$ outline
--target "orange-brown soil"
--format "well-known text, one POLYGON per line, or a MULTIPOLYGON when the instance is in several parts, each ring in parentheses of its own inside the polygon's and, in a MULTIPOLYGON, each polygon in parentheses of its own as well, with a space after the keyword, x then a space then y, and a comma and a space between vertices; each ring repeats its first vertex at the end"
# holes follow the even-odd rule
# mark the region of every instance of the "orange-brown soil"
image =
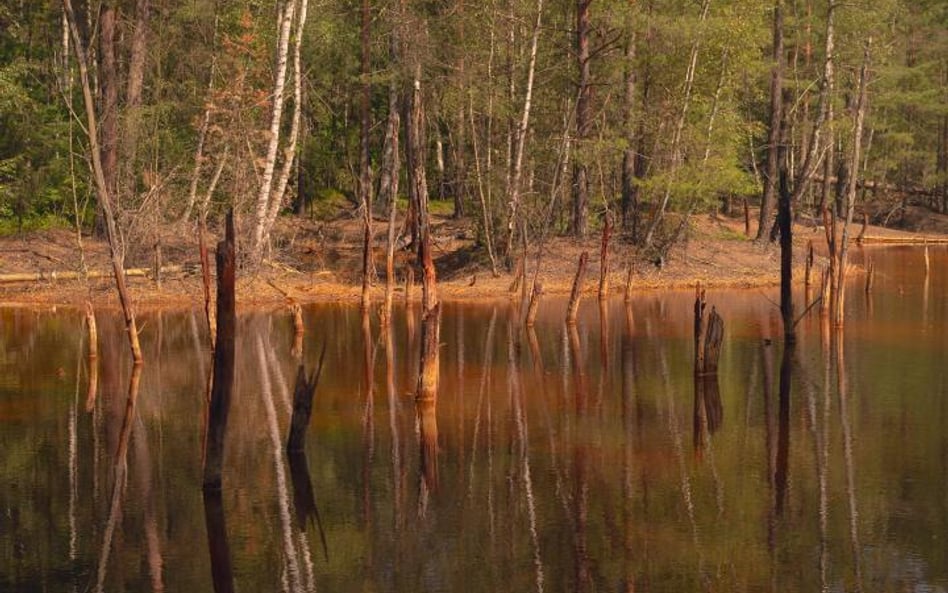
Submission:
MULTIPOLYGON (((264 264, 238 274, 238 303, 241 307, 278 306, 287 302, 357 301, 361 290, 361 220, 343 211, 330 223, 290 217, 281 218, 273 236, 273 253, 264 264)), ((610 247, 610 293, 623 294, 628 266, 634 265, 633 290, 649 290, 692 286, 699 281, 706 287, 761 287, 779 283, 779 250, 776 244, 758 244, 744 236, 743 219, 712 215, 695 216, 686 237, 672 249, 661 267, 654 265, 654 256, 638 252, 616 232, 610 247)), ((483 248, 476 247, 471 221, 435 216, 432 224, 440 298, 447 300, 508 298, 514 275, 501 266, 495 278, 483 248)), ((196 229, 191 225, 165 228, 160 238, 163 264, 183 266, 183 270, 163 275, 160 285, 153 276, 128 278, 131 295, 137 308, 190 306, 203 302, 196 229)), ((56 229, 0 239, 0 281, 4 274, 65 272, 81 270, 81 260, 75 231, 56 229)), ((119 306, 111 276, 100 278, 0 283, 0 304, 32 306, 79 305, 89 299, 97 306, 119 306)), ((584 291, 594 292, 598 289, 600 238, 597 231, 583 242, 559 236, 541 245, 542 257, 539 276, 546 294, 561 294, 569 292, 580 252, 590 252, 584 291)), ((803 217, 795 226, 795 262, 801 275, 807 241, 823 243, 823 228, 803 217)), ((109 272, 108 249, 103 242, 84 235, 82 252, 87 270, 109 272)), ((129 246, 126 268, 153 268, 156 236, 129 246)), ((373 288, 373 298, 381 302, 384 287, 384 221, 376 221, 375 259, 378 276, 373 288)), ((866 232, 867 241, 920 241, 921 234, 869 226, 866 232)), ((396 299, 404 298, 404 268, 413 256, 404 250, 397 252, 396 274, 398 278, 396 299)), ((528 247, 527 277, 532 279, 536 263, 537 245, 528 247)), ((932 233, 942 230, 940 218, 925 234, 936 241, 946 237, 932 233)), ((862 231, 861 220, 850 229, 853 239, 862 231)), ((208 237, 212 264, 215 237, 208 237)))

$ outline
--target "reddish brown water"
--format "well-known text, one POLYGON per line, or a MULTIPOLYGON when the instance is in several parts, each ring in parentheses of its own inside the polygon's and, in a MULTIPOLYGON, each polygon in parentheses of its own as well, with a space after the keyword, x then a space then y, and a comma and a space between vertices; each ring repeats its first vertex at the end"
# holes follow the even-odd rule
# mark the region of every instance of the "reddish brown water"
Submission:
POLYGON ((507 304, 445 305, 441 329, 441 383, 437 405, 420 407, 414 401, 421 333, 420 313, 399 311, 391 336, 381 335, 374 317, 366 334, 357 308, 322 305, 305 309, 304 364, 312 369, 325 342, 327 355, 302 462, 290 463, 283 451, 297 362, 292 358, 292 320, 286 313, 243 316, 239 329, 237 389, 228 426, 223 493, 218 505, 201 496, 201 443, 209 354, 201 312, 153 315, 142 320, 146 362, 136 400, 128 402, 130 366, 118 319, 101 316, 98 394, 87 413, 88 364, 80 314, 0 310, 0 591, 209 591, 215 574, 243 591, 564 591, 936 591, 948 589, 948 329, 948 251, 933 248, 927 282, 921 249, 891 247, 853 252, 856 264, 871 254, 877 269, 874 291, 866 298, 861 273, 851 279, 843 344, 822 330, 816 310, 799 324, 799 344, 785 360, 775 291, 714 291, 707 298, 725 318, 725 341, 717 385, 696 391, 692 375, 692 294, 686 291, 637 295, 629 313, 619 297, 601 311, 596 301, 585 301, 575 334, 563 327, 564 301, 544 301, 534 336, 523 331, 516 310, 507 304), (309 484, 318 514, 300 515, 309 484))

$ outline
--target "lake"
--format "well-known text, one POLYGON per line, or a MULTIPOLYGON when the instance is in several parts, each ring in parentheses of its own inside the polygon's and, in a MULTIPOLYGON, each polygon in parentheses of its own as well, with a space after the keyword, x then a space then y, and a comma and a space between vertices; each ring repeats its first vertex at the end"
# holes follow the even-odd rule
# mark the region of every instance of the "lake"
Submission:
MULTIPOLYGON (((693 291, 640 292, 627 307, 620 293, 601 307, 595 297, 584 300, 575 331, 564 326, 565 299, 545 299, 534 332, 525 332, 517 307, 504 299, 491 303, 445 303, 441 320, 440 385, 437 403, 415 403, 421 332, 420 309, 398 306, 391 332, 380 332, 376 314, 365 325, 356 305, 304 306, 305 337, 294 349, 293 318, 288 311, 242 313, 238 329, 236 390, 230 411, 221 496, 202 497, 202 442, 211 354, 201 309, 140 314, 145 365, 130 399, 131 362, 118 312, 99 311, 98 376, 90 399, 88 346, 82 312, 0 308, 0 591, 209 591, 228 584, 247 591, 947 591, 948 572, 948 249, 932 248, 928 275, 920 247, 853 248, 852 262, 875 261, 875 286, 867 296, 859 270, 850 277, 844 337, 824 328, 816 307, 799 323, 796 349, 784 354, 776 290, 709 290, 707 298, 725 320, 725 335, 718 378, 696 382, 693 373, 693 291), (300 346, 306 371, 313 371, 325 346, 324 364, 302 458, 284 453, 300 346)), ((798 313, 805 307, 802 284, 796 298, 798 313)))

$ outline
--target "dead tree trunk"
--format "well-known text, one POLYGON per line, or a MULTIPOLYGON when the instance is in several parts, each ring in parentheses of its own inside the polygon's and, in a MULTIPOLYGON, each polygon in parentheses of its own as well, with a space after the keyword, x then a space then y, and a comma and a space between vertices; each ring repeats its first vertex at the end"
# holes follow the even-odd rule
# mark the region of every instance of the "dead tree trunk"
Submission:
POLYGON ((81 82, 86 115, 86 126, 88 132, 96 193, 105 217, 107 237, 114 277, 121 304, 134 363, 141 363, 142 359, 137 326, 131 301, 126 288, 124 272, 124 257, 118 242, 119 238, 113 208, 113 194, 107 179, 100 146, 96 112, 89 76, 86 48, 82 42, 71 0, 63 0, 63 3, 76 51, 76 57, 79 64, 81 82))
POLYGON ((702 346, 705 338, 704 311, 706 307, 706 294, 699 283, 696 287, 695 291, 694 316, 694 372, 698 374, 704 371, 704 360, 705 352, 702 346))
POLYGON ((602 234, 600 265, 600 277, 598 297, 600 301, 604 300, 608 297, 609 285, 609 271, 608 254, 611 231, 611 217, 607 214, 605 218, 602 234))
POLYGON ((88 362, 89 372, 87 389, 86 410, 91 412, 94 406, 97 395, 98 375, 98 339, 97 328, 94 310, 91 302, 87 300, 85 317, 89 341, 88 356, 88 362))
POLYGON ((763 241, 772 224, 780 164, 778 158, 780 136, 783 119, 783 80, 785 65, 783 34, 783 0, 776 0, 774 7, 773 26, 773 43, 770 92, 770 117, 766 169, 764 179, 764 188, 761 200, 760 215, 756 241, 763 241))
POLYGON ((397 198, 399 179, 399 128, 400 122, 397 86, 393 83, 389 90, 389 110, 383 147, 378 199, 381 204, 389 203, 388 231, 386 257, 386 283, 384 304, 381 316, 381 321, 383 326, 390 323, 395 284, 394 259, 396 236, 397 198))
POLYGON ((214 304, 211 298, 211 275, 208 252, 205 239, 206 231, 206 224, 202 216, 199 232, 199 249, 201 265, 205 312, 206 319, 208 326, 208 332, 211 349, 213 350, 215 346, 216 334, 216 316, 214 308, 214 304))
POLYGON ((570 298, 567 310, 566 322, 570 325, 576 325, 578 308, 581 298, 583 281, 588 259, 588 253, 584 251, 580 256, 576 273, 574 279, 570 298))
POLYGON ((227 215, 225 239, 218 243, 216 256, 217 276, 217 308, 218 320, 214 354, 213 377, 206 443, 203 484, 205 490, 219 490, 221 486, 221 477, 224 448, 224 441, 235 374, 236 329, 235 290, 236 256, 233 211, 227 215))
POLYGON ((624 300, 626 303, 630 303, 632 299, 632 292, 634 272, 634 266, 631 261, 628 266, 627 278, 626 281, 624 295, 624 300))
POLYGON ((536 318, 538 311, 539 303, 543 293, 542 283, 538 280, 533 283, 533 288, 525 320, 525 324, 527 328, 533 328, 535 324, 536 318))
POLYGON ((716 375, 722 346, 724 329, 723 320, 713 306, 705 324, 704 313, 706 306, 706 294, 699 284, 696 288, 696 298, 694 306, 694 375, 716 375))
POLYGON ((363 210, 363 222, 364 228, 362 284, 361 302, 363 311, 368 311, 370 304, 370 293, 372 264, 372 209, 370 167, 370 137, 371 111, 370 107, 371 87, 369 80, 370 70, 370 19, 369 0, 362 0, 361 18, 361 67, 362 85, 360 101, 360 148, 359 171, 359 189, 361 206, 363 210))
POLYGON ((858 172, 861 156, 863 132, 866 108, 866 100, 871 38, 865 44, 859 83, 858 98, 855 106, 851 160, 850 167, 853 177, 847 185, 846 217, 842 233, 841 243, 839 247, 839 265, 837 271, 840 275, 837 284, 839 292, 834 313, 834 319, 836 327, 842 327, 844 323, 844 280, 846 271, 849 239, 849 230, 853 219, 857 186, 855 176, 858 172))

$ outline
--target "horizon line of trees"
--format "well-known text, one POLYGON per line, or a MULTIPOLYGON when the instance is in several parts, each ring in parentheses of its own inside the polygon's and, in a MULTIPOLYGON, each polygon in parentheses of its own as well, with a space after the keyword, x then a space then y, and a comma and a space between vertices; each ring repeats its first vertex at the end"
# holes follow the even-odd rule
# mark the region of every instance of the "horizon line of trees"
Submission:
POLYGON ((370 242, 377 242, 371 214, 390 220, 400 195, 408 194, 405 231, 415 243, 430 199, 447 203, 454 216, 470 218, 491 265, 506 261, 524 233, 531 238, 557 233, 583 238, 609 216, 627 240, 659 254, 687 232, 689 217, 745 199, 761 206, 758 240, 772 239, 781 172, 785 170, 796 213, 832 208, 842 217, 850 190, 863 189, 856 200, 885 200, 871 187, 913 192, 934 210, 948 211, 948 7, 936 0, 859 0, 847 4, 830 0, 473 1, 353 0, 307 7, 306 0, 261 0, 239 4, 209 0, 74 0, 75 35, 71 36, 64 1, 6 2, 0 12, 0 218, 23 222, 53 216, 104 233, 103 200, 114 210, 118 251, 141 248, 158 228, 173 222, 215 220, 233 206, 253 257, 266 257, 276 217, 282 212, 303 212, 342 193, 362 214, 370 242), (88 138, 77 56, 85 53, 98 130, 94 143, 88 138), (97 144, 108 198, 96 192, 90 149, 97 144), (832 14, 834 43, 826 43, 832 14))

